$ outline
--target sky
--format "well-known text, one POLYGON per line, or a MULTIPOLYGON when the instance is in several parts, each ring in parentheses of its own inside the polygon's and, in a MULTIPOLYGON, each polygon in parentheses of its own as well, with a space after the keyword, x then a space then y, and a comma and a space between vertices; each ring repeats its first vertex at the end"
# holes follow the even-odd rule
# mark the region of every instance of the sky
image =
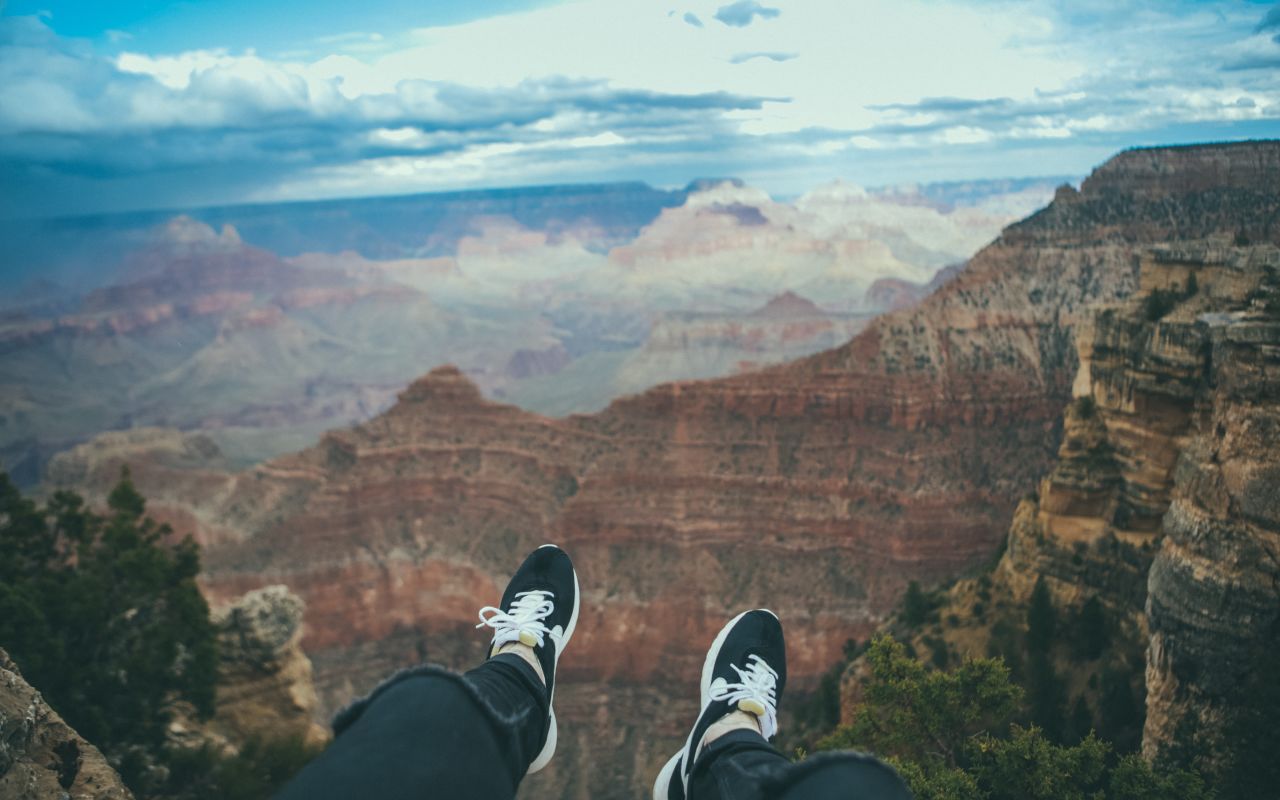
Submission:
POLYGON ((17 218, 511 186, 629 180, 676 187, 696 178, 735 176, 784 198, 837 178, 868 185, 1046 175, 1081 175, 1127 146, 1280 137, 1280 3, 1243 0, 608 0, 184 0, 0 0, 0 218, 17 218))

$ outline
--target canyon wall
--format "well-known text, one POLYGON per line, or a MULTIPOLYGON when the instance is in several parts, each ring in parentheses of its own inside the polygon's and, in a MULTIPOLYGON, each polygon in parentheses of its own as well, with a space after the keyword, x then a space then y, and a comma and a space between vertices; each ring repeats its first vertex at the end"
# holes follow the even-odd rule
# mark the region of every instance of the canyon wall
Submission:
POLYGON ((1081 396, 1067 411, 1066 437, 1059 462, 1041 485, 1038 504, 1030 501, 1015 518, 997 577, 1024 604, 1036 579, 1044 576, 1060 607, 1078 610, 1089 597, 1100 600, 1120 625, 1119 649, 1136 645, 1147 654, 1145 675, 1135 674, 1135 689, 1146 694, 1142 751, 1152 759, 1198 751, 1197 765, 1211 771, 1221 766, 1231 746, 1222 733, 1249 699, 1241 692, 1268 646, 1274 652, 1280 615, 1280 435, 1280 302, 1276 302, 1280 252, 1272 246, 1236 247, 1230 237, 1197 245, 1159 248, 1142 260, 1140 293, 1126 304, 1100 310, 1080 342, 1082 366, 1075 390, 1081 396))
MULTIPOLYGON (((1140 257, 1139 291, 1124 302, 1101 307, 1078 330, 1079 369, 1057 462, 1015 513, 1004 553, 990 574, 959 581, 948 590, 934 624, 905 634, 917 651, 964 657, 1002 654, 1014 664, 1021 656, 1007 651, 1009 630, 1022 630, 1034 586, 1043 580, 1058 610, 1057 674, 1064 680, 1067 704, 1079 698, 1105 733, 1119 675, 1134 698, 1146 697, 1140 744, 1148 759, 1190 763, 1211 773, 1229 765, 1230 752, 1241 744, 1226 731, 1251 701, 1248 688, 1267 653, 1274 659, 1280 628, 1280 348, 1280 252, 1274 245, 1236 246, 1241 237, 1230 236, 1154 249, 1140 257), (1081 659, 1067 641, 1081 634, 1072 626, 1086 603, 1095 601, 1107 621, 1107 653, 1081 659)), ((861 672, 856 664, 845 676, 844 713, 856 703, 861 672)), ((1138 746, 1137 730, 1124 742, 1123 746, 1138 746)))
MULTIPOLYGON (((879 318, 845 346, 797 362, 722 380, 668 384, 616 402, 599 414, 554 420, 487 401, 457 369, 439 368, 409 387, 389 411, 365 424, 327 434, 317 446, 236 474, 171 466, 190 445, 150 433, 151 446, 119 433, 109 446, 85 446, 56 459, 49 474, 91 492, 103 492, 126 462, 155 512, 196 533, 206 546, 204 587, 217 600, 274 582, 287 585, 307 601, 305 650, 311 655, 323 707, 332 710, 394 668, 423 658, 463 667, 479 659, 484 644, 469 627, 478 606, 494 601, 524 551, 549 539, 566 546, 580 569, 585 605, 557 695, 562 750, 548 771, 527 781, 525 797, 643 797, 655 771, 683 737, 696 710, 696 678, 702 653, 723 619, 746 606, 769 605, 787 624, 793 685, 802 690, 839 658, 846 639, 863 638, 885 619, 909 580, 939 582, 987 561, 1005 534, 1013 508, 1052 464, 1079 360, 1073 337, 1087 307, 1131 294, 1149 247, 1223 234, 1256 241, 1280 239, 1280 143, 1248 144, 1124 152, 1097 170, 1078 191, 1065 186, 1047 209, 1010 228, 919 306, 879 318)), ((1147 475, 1162 468, 1117 454, 1115 469, 1144 475, 1122 494, 1135 537, 1150 537, 1159 500, 1147 475)), ((1108 505, 1062 473, 1063 504, 1108 505)), ((1153 401, 1149 408, 1173 425, 1179 411, 1153 401)), ((1149 407, 1116 405, 1140 418, 1149 407)), ((1090 447, 1083 427, 1071 447, 1090 447)))
POLYGON ((1258 670, 1273 670, 1280 647, 1280 255, 1272 250, 1261 264, 1263 280, 1223 313, 1201 316, 1205 370, 1189 436, 1175 464, 1172 502, 1162 521, 1163 542, 1150 571, 1147 614, 1151 631, 1147 669, 1148 695, 1144 753, 1153 758, 1175 754, 1192 736, 1209 754, 1202 766, 1212 769, 1224 766, 1225 752, 1241 742, 1230 740, 1229 727, 1259 699, 1252 694, 1258 670))

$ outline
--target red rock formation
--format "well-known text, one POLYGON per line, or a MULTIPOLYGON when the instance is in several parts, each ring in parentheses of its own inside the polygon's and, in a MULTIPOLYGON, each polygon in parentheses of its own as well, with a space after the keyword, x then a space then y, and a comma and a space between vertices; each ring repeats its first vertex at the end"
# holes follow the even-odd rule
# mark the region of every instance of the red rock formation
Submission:
MULTIPOLYGON (((617 402, 598 415, 552 420, 486 401, 455 369, 438 369, 409 388, 390 412, 356 428, 330 433, 315 447, 234 476, 188 481, 184 493, 168 490, 161 473, 134 471, 143 492, 200 527, 208 543, 206 586, 219 599, 270 583, 284 583, 307 601, 306 649, 314 661, 322 701, 333 707, 395 667, 420 656, 465 666, 482 648, 468 622, 478 605, 492 601, 521 552, 548 539, 564 544, 580 567, 586 604, 574 646, 562 665, 561 755, 546 774, 529 781, 529 796, 545 797, 640 796, 663 758, 676 746, 694 712, 694 684, 701 652, 724 617, 743 607, 769 604, 787 623, 793 685, 801 690, 838 658, 845 639, 864 636, 883 618, 909 580, 939 580, 987 558, 1005 533, 1016 499, 1044 474, 1058 446, 1059 421, 1077 365, 1072 329, 1086 305, 1127 295, 1134 288, 1139 250, 1153 243, 1236 232, 1279 239, 1280 142, 1127 152, 979 253, 956 278, 913 309, 881 317, 846 346, 785 366, 723 380, 669 384, 617 402)), ((78 468, 85 475, 110 475, 110 463, 78 468)))

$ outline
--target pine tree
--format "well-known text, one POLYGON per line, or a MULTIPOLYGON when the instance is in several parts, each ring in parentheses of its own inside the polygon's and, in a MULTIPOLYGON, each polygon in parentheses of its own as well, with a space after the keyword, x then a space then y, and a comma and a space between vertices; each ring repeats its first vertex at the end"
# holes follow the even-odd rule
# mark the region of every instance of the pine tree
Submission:
POLYGON ((1237 709, 1224 730, 1224 739, 1232 748, 1228 763, 1221 773, 1222 796, 1228 800, 1262 797, 1275 792, 1280 783, 1280 734, 1277 720, 1280 716, 1280 631, 1280 619, 1276 620, 1266 634, 1254 646, 1246 661, 1243 676, 1232 700, 1237 709))
POLYGON ((1029 653, 1048 653, 1052 646, 1056 627, 1056 614, 1051 595, 1042 575, 1037 581, 1031 595, 1027 615, 1027 645, 1029 653))
POLYGON ((863 687, 861 703, 851 711, 854 720, 818 743, 816 750, 853 749, 874 752, 894 764, 918 800, 1212 800, 1213 794, 1196 774, 1179 770, 1154 770, 1137 755, 1113 760, 1113 746, 1090 733, 1069 747, 1054 742, 1041 729, 1010 724, 1020 709, 1022 694, 999 659, 972 659, 950 670, 930 670, 909 655, 905 647, 886 635, 875 638, 866 654, 869 677, 863 687))
POLYGON ((42 510, 23 497, 0 472, 0 638, 26 676, 73 728, 106 753, 132 788, 141 789, 151 766, 164 760, 165 732, 177 701, 186 701, 202 714, 212 713, 217 665, 214 632, 205 602, 194 581, 199 570, 198 549, 190 537, 175 545, 167 543, 172 531, 145 516, 145 502, 125 472, 109 497, 107 515, 92 513, 74 493, 56 492, 42 510))
POLYGON ((910 581, 904 598, 902 620, 909 628, 917 628, 925 622, 931 609, 931 604, 917 581, 910 581))
POLYGON ((1109 643, 1108 625, 1104 609, 1097 597, 1093 595, 1081 607, 1076 623, 1075 651, 1077 656, 1089 660, 1096 660, 1101 656, 1109 643))

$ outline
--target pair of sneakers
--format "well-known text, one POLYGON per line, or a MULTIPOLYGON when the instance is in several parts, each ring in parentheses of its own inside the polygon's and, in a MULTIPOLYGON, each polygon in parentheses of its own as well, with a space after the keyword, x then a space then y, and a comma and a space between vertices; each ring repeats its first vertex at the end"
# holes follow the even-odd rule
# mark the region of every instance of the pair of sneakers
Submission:
MULTIPOLYGON (((738 710, 753 717, 766 740, 777 732, 777 707, 786 682, 785 645, 781 624, 773 612, 756 608, 737 615, 719 631, 706 655, 700 680, 701 710, 681 750, 674 754, 659 773, 653 789, 654 800, 684 800, 695 763, 710 727, 738 710)), ((578 579, 567 553, 553 545, 544 545, 529 555, 508 584, 499 606, 481 609, 479 626, 494 628, 490 657, 514 641, 531 647, 542 670, 551 704, 545 745, 527 769, 530 775, 548 764, 557 746, 557 725, 553 707, 556 665, 576 626, 580 604, 578 579)))

